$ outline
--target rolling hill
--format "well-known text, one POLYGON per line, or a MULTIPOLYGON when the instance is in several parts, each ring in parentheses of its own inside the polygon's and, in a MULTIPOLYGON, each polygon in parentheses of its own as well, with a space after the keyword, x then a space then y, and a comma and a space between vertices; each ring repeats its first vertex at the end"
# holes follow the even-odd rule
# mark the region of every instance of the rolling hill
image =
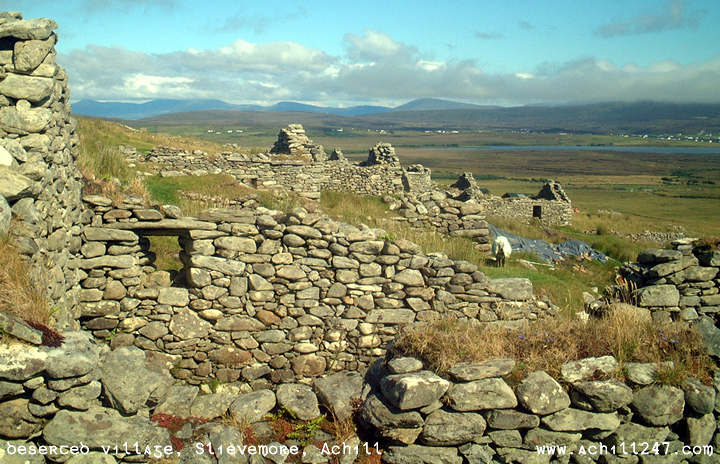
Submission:
MULTIPOLYGON (((700 132, 717 134, 720 130, 720 104, 683 104, 652 102, 602 103, 584 105, 503 107, 448 109, 421 109, 424 105, 416 105, 414 110, 394 110, 359 115, 301 111, 250 111, 226 110, 194 111, 160 115, 135 121, 136 126, 200 125, 251 126, 261 128, 278 128, 293 122, 299 122, 310 128, 330 128, 353 127, 358 129, 415 130, 455 129, 464 130, 495 129, 522 129, 551 132, 582 132, 603 134, 614 133, 676 133, 695 134, 700 132)), ((303 108, 295 106, 281 106, 280 108, 303 108)))
POLYGON ((345 116, 363 116, 398 111, 457 110, 462 109, 485 109, 498 107, 476 105, 433 98, 416 99, 394 108, 381 106, 365 105, 346 107, 336 107, 318 106, 295 102, 282 102, 269 106, 232 104, 219 100, 212 100, 190 99, 186 100, 174 99, 159 99, 141 103, 117 102, 103 102, 92 100, 81 100, 73 104, 73 113, 86 116, 109 118, 127 119, 131 120, 148 118, 166 114, 194 111, 226 110, 276 112, 300 112, 330 114, 345 116))

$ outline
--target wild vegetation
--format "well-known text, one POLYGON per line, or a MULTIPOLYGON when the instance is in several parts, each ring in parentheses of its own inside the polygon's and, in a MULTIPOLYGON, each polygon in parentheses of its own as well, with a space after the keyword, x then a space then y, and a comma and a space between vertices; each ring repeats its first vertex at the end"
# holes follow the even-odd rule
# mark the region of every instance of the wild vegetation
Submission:
POLYGON ((613 355, 621 365, 631 362, 673 362, 660 368, 659 378, 662 383, 681 384, 688 376, 709 381, 713 364, 697 332, 677 323, 658 325, 652 322, 649 313, 627 305, 617 304, 603 318, 592 318, 586 322, 578 318, 565 316, 537 321, 523 330, 509 330, 499 327, 487 327, 456 319, 444 318, 424 324, 418 324, 404 328, 393 345, 396 351, 422 359, 431 368, 441 373, 461 362, 476 362, 497 358, 511 358, 518 361, 514 376, 519 379, 536 370, 543 370, 560 379, 562 363, 589 357, 613 355))
POLYGON ((30 322, 41 324, 48 324, 51 313, 50 304, 47 297, 45 288, 32 283, 27 263, 19 252, 7 237, 0 237, 0 312, 16 316, 30 322))

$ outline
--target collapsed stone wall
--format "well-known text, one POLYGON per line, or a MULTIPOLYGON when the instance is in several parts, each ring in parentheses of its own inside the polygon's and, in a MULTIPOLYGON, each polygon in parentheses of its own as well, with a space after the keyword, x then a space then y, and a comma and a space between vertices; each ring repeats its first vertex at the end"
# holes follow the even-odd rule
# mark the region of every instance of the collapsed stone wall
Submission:
POLYGON ((319 162, 325 161, 328 158, 322 146, 315 144, 308 138, 302 125, 300 124, 290 124, 287 128, 281 129, 278 135, 277 140, 270 150, 270 154, 284 154, 296 157, 307 157, 310 161, 319 162))
POLYGON ((398 216, 393 217, 394 220, 407 223, 414 227, 436 230, 441 233, 459 237, 466 237, 477 243, 478 250, 489 251, 491 247, 491 237, 482 207, 474 200, 464 201, 456 200, 445 192, 437 190, 432 192, 419 195, 404 195, 397 198, 393 197, 383 197, 391 211, 397 211, 398 216))
POLYGON ((40 288, 45 288, 53 306, 59 309, 54 315, 58 327, 70 327, 78 316, 73 313, 75 291, 78 287, 78 275, 73 265, 81 244, 81 225, 90 219, 80 198, 83 184, 74 160, 77 156, 76 121, 70 117, 69 92, 66 73, 55 61, 56 23, 48 19, 23 20, 20 12, 0 13, 0 208, 7 219, 12 214, 13 223, 1 233, 8 233, 21 252, 29 260, 32 280, 40 288))
POLYGON ((182 150, 165 147, 157 147, 146 156, 135 152, 130 158, 136 161, 152 162, 161 165, 160 176, 200 175, 224 173, 231 175, 240 183, 259 188, 281 186, 304 197, 318 200, 322 191, 352 192, 357 194, 379 196, 387 194, 396 194, 405 191, 425 191, 431 188, 430 170, 416 165, 410 166, 406 169, 395 165, 381 164, 362 166, 339 159, 311 163, 304 160, 263 154, 250 155, 234 153, 223 153, 211 158, 201 153, 187 153, 182 150))
POLYGON ((720 311, 720 251, 710 251, 698 246, 694 245, 695 239, 683 239, 672 242, 673 249, 647 249, 638 256, 638 262, 626 264, 619 269, 619 274, 633 286, 632 297, 636 299, 638 306, 650 309, 654 320, 661 322, 672 320, 689 321, 698 328, 713 355, 720 356, 720 330, 716 327, 720 322, 718 318, 720 311))
POLYGON ((351 226, 301 209, 286 214, 265 209, 213 209, 200 214, 198 218, 178 218, 172 208, 148 209, 139 202, 128 201, 116 206, 102 196, 85 196, 94 211, 92 226, 83 230, 82 260, 77 264, 85 272, 80 296, 83 326, 99 337, 111 337, 113 346, 131 344, 162 354, 174 363, 173 375, 195 385, 213 377, 226 381, 245 380, 261 384, 286 382, 317 376, 327 371, 364 369, 374 357, 380 356, 400 325, 450 315, 514 327, 555 312, 554 307, 533 297, 531 281, 524 279, 489 279, 471 263, 451 260, 440 254, 423 254, 417 245, 403 240, 387 241, 383 231, 351 226), (173 235, 179 238, 185 283, 160 276, 153 267, 147 235, 173 235))
POLYGON ((430 189, 424 193, 414 194, 405 194, 395 197, 385 196, 384 201, 389 204, 390 210, 396 210, 399 215, 392 218, 398 221, 406 222, 412 226, 435 230, 453 236, 466 237, 477 243, 476 247, 482 251, 490 251, 492 239, 486 218, 488 216, 496 216, 528 222, 535 217, 546 225, 565 225, 571 223, 573 211, 571 203, 558 183, 549 181, 535 198, 504 198, 483 194, 477 185, 472 173, 463 173, 450 190, 430 189))
MULTIPOLYGON (((518 381, 510 381, 517 362, 508 358, 453 365, 443 377, 429 370, 418 359, 396 355, 376 361, 365 375, 355 372, 339 372, 305 383, 285 383, 275 390, 250 388, 247 384, 221 385, 214 391, 207 386, 179 385, 171 376, 166 361, 151 352, 128 346, 111 350, 93 340, 87 332, 68 332, 62 348, 0 346, 0 462, 11 464, 147 462, 164 456, 180 462, 203 462, 208 464, 287 461, 277 446, 262 459, 228 453, 229 446, 276 442, 269 414, 280 416, 285 411, 302 420, 315 420, 325 409, 339 422, 353 417, 353 404, 360 403, 356 419, 370 434, 365 440, 379 440, 384 463, 415 463, 567 462, 571 452, 575 462, 639 462, 678 462, 716 462, 710 452, 720 446, 718 423, 720 376, 716 375, 709 385, 690 378, 679 387, 657 384, 658 365, 650 363, 625 363, 620 374, 617 360, 609 355, 564 363, 557 378, 539 370, 518 381), (198 456, 196 444, 211 445, 219 454, 198 456), (541 455, 536 447, 566 446, 563 457, 555 449, 541 455), (596 379, 622 376, 625 381, 596 379), (229 424, 228 417, 241 427, 229 424)), ((293 451, 307 463, 364 462, 364 447, 357 436, 334 437, 320 429, 312 429, 307 440, 289 437, 281 444, 298 447, 293 451), (340 456, 321 452, 338 445, 340 456)))
MULTIPOLYGON (((260 443, 280 445, 271 426, 272 414, 280 417, 287 412, 303 420, 315 419, 321 415, 320 405, 344 421, 352 414, 351 401, 362 397, 363 377, 357 373, 340 373, 317 380, 311 385, 287 383, 276 391, 265 389, 252 390, 247 384, 221 385, 215 388, 181 385, 172 377, 164 360, 136 347, 121 347, 111 351, 107 346, 98 343, 86 332, 66 332, 63 346, 56 348, 16 345, 0 345, 0 460, 3 464, 90 463, 115 464, 119 462, 159 462, 160 458, 167 458, 169 462, 200 462, 208 464, 284 462, 289 456, 276 446, 261 456, 248 456, 249 452, 229 454, 228 448, 260 443), (196 443, 211 444, 217 454, 213 455, 207 447, 203 456, 197 454, 196 443), (235 425, 228 423, 228 416, 235 421, 235 425)), ((342 441, 321 430, 312 430, 307 444, 299 438, 289 438, 282 443, 299 457, 312 457, 314 463, 330 463, 330 455, 323 456, 317 446, 360 445, 358 436, 343 437, 342 441)), ((354 463, 358 453, 346 452, 340 463, 354 463)))
POLYGON ((631 462, 664 462, 716 462, 710 443, 716 451, 720 441, 717 429, 719 376, 710 386, 690 378, 680 387, 656 384, 656 364, 630 363, 624 366, 625 383, 617 380, 596 380, 598 376, 610 377, 620 370, 617 360, 611 356, 569 362, 562 366, 562 378, 557 380, 543 371, 533 372, 513 386, 504 378, 512 372, 516 361, 509 359, 498 359, 475 364, 459 364, 450 368, 445 378, 423 368, 423 363, 415 358, 397 357, 386 363, 375 365, 368 376, 372 390, 360 409, 360 417, 387 446, 382 461, 389 464, 412 463, 469 463, 631 462), (553 445, 566 446, 564 455, 559 455, 553 445), (554 447, 543 455, 536 447, 554 447), (707 446, 692 452, 691 446, 707 446))

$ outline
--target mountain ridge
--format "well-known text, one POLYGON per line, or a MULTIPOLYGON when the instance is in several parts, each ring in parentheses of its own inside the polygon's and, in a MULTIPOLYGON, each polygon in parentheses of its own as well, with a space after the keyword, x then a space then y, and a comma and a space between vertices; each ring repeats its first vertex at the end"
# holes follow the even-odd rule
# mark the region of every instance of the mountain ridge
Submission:
POLYGON ((495 108, 434 98, 423 98, 414 100, 394 108, 374 105, 360 105, 348 107, 339 107, 321 106, 289 101, 284 101, 268 106, 249 104, 231 104, 221 100, 203 99, 156 99, 141 103, 121 102, 102 102, 94 100, 86 99, 73 103, 73 113, 86 116, 135 120, 167 114, 191 111, 228 110, 247 111, 300 112, 332 114, 344 116, 362 116, 395 111, 418 111, 437 110, 495 108))

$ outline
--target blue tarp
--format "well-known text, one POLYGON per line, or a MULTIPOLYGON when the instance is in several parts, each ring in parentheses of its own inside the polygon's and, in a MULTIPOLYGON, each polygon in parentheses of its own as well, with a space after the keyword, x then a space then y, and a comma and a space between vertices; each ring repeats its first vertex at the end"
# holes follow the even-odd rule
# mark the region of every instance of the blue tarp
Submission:
POLYGON ((506 232, 497 228, 490 224, 489 228, 494 237, 501 236, 505 236, 509 241, 512 247, 513 252, 528 252, 536 254, 542 260, 548 262, 562 261, 568 256, 579 256, 586 257, 604 262, 608 261, 608 257, 604 254, 595 250, 586 243, 578 240, 569 240, 558 244, 554 244, 538 239, 530 239, 506 232))

